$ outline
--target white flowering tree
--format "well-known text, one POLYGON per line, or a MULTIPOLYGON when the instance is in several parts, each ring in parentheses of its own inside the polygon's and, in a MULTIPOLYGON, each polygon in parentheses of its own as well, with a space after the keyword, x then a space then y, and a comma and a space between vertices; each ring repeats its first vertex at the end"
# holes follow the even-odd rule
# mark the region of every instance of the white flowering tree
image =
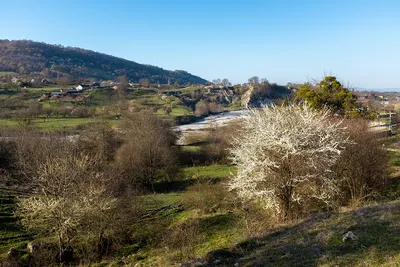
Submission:
POLYGON ((78 235, 79 231, 90 231, 85 228, 97 231, 99 238, 103 237, 105 229, 114 219, 115 210, 117 209, 117 200, 106 192, 106 177, 100 173, 96 171, 97 166, 95 160, 90 158, 86 155, 77 154, 70 150, 66 150, 67 154, 45 159, 38 167, 37 176, 32 177, 32 182, 35 189, 28 197, 21 198, 18 204, 17 214, 22 218, 22 223, 27 227, 41 231, 46 235, 53 233, 57 235, 59 250, 59 260, 64 262, 64 253, 68 250, 73 239, 78 235))
POLYGON ((330 169, 338 159, 348 139, 343 133, 340 122, 331 119, 329 109, 315 110, 306 105, 292 105, 281 107, 267 107, 257 110, 250 110, 250 116, 244 120, 244 134, 241 139, 235 140, 231 153, 233 162, 237 165, 237 174, 232 177, 229 184, 230 189, 236 191, 242 200, 260 199, 267 207, 274 210, 285 218, 291 217, 296 209, 301 209, 307 203, 312 203, 316 200, 320 203, 332 204, 333 198, 338 192, 339 186, 333 175, 330 175, 330 169))

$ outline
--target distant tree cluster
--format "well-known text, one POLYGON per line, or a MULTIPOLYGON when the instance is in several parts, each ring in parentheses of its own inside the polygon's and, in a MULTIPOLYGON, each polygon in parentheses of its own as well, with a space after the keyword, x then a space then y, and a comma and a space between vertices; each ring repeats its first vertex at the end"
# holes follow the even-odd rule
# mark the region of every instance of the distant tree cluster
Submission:
POLYGON ((329 107, 333 112, 341 114, 350 113, 355 110, 358 106, 356 97, 349 89, 344 87, 334 76, 326 76, 323 80, 318 83, 314 85, 310 83, 303 84, 297 94, 296 99, 301 100, 306 102, 310 105, 315 108, 322 108, 325 106, 329 107))
POLYGON ((230 86, 231 84, 231 82, 226 78, 222 79, 222 80, 218 78, 219 79, 215 79, 211 82, 213 82, 213 84, 217 85, 230 86))

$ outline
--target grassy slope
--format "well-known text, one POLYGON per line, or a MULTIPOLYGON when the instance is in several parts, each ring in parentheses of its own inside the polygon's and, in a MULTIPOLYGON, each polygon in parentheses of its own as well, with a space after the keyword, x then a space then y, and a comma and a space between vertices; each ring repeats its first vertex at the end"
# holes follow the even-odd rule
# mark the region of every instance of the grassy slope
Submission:
POLYGON ((400 266, 400 202, 395 202, 387 203, 364 207, 352 211, 335 214, 320 214, 299 223, 279 228, 264 237, 246 241, 236 246, 233 250, 244 255, 239 259, 230 259, 241 264, 239 266, 400 266), (357 236, 353 241, 342 242, 343 234, 350 230, 357 236))
MULTIPOLYGON (((182 191, 175 191, 168 193, 151 194, 142 197, 145 202, 146 208, 149 212, 165 208, 170 205, 174 205, 171 209, 167 209, 156 213, 149 219, 149 223, 141 222, 139 228, 139 235, 145 235, 145 238, 150 240, 158 234, 162 235, 172 227, 181 225, 194 220, 198 220, 199 224, 199 235, 202 237, 200 243, 196 245, 194 253, 198 257, 203 257, 210 251, 231 246, 243 239, 243 230, 241 226, 233 215, 229 213, 200 214, 195 210, 186 209, 180 205, 185 189, 181 187, 182 191)), ((141 266, 180 266, 179 259, 179 250, 166 250, 160 243, 155 246, 143 247, 138 250, 130 251, 130 246, 123 247, 118 254, 126 256, 125 260, 129 264, 141 266)), ((187 186, 201 179, 220 179, 229 176, 234 171, 234 167, 227 165, 216 165, 205 166, 187 167, 183 169, 183 184, 187 186), (194 172, 196 176, 193 177, 194 172), (189 183, 184 182, 189 181, 189 183)))
POLYGON ((1 186, 0 189, 0 255, 4 255, 8 250, 9 248, 14 247, 24 248, 29 240, 31 236, 29 232, 25 231, 22 227, 18 222, 18 218, 16 218, 14 214, 16 197, 20 195, 21 193, 15 189, 8 187, 1 186))
MULTIPOLYGON (((29 125, 43 132, 54 131, 69 131, 74 130, 77 126, 89 123, 95 121, 95 120, 91 118, 87 118, 65 117, 67 118, 60 117, 55 118, 41 119, 43 118, 33 119, 29 125)), ((21 126, 16 120, 5 119, 1 120, 0 118, 0 126, 4 128, 17 128, 21 126)))

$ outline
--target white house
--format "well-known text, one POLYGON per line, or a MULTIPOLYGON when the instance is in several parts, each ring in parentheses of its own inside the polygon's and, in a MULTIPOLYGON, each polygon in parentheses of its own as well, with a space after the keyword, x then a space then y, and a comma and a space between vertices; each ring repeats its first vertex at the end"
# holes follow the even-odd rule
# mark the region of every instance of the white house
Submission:
POLYGON ((77 86, 76 89, 77 90, 81 91, 84 90, 88 89, 89 87, 89 85, 82 84, 82 85, 77 86))

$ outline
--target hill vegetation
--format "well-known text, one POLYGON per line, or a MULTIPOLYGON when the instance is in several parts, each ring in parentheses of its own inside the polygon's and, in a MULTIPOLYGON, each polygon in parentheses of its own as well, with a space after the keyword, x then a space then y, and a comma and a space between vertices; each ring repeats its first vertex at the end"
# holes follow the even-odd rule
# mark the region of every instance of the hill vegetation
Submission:
POLYGON ((138 83, 140 79, 147 79, 153 83, 167 84, 167 83, 184 85, 188 83, 195 84, 206 84, 206 80, 182 70, 169 71, 155 66, 140 64, 135 62, 120 58, 84 49, 72 47, 66 47, 59 45, 54 45, 26 40, 14 41, 4 40, 0 40, 0 72, 7 73, 12 75, 27 76, 34 78, 56 78, 61 76, 66 77, 72 80, 83 79, 108 80, 114 80, 119 76, 125 75, 130 81, 138 83))

